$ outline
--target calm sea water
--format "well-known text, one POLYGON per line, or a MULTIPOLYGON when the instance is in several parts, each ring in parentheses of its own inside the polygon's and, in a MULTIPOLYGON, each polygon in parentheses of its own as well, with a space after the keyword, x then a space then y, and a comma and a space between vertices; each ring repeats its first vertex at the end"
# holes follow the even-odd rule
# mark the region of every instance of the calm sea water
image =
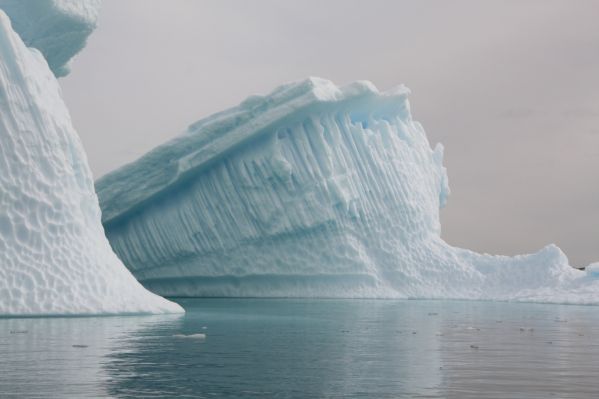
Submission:
POLYGON ((180 301, 187 311, 186 316, 10 319, 0 319, 0 397, 166 397, 233 398, 594 398, 599 398, 599 307, 541 305, 480 302, 350 300, 270 300, 202 299, 180 301), (185 337, 192 334, 206 334, 206 339, 185 337))

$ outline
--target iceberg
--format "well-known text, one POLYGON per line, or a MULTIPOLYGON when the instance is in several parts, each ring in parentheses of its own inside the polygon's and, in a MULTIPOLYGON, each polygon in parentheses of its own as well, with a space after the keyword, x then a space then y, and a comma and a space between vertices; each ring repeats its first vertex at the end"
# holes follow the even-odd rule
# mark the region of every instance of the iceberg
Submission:
POLYGON ((450 193, 441 144, 432 149, 421 125, 412 118, 408 98, 409 91, 404 85, 382 93, 370 82, 361 81, 339 88, 330 81, 314 78, 281 86, 266 96, 252 96, 236 107, 193 123, 183 134, 147 153, 136 161, 102 177, 95 183, 108 239, 121 260, 146 287, 164 296, 417 298, 441 298, 573 303, 599 303, 599 279, 593 274, 573 269, 560 249, 552 244, 534 254, 513 257, 485 255, 450 246, 440 236, 439 209, 444 206, 450 193))
POLYGON ((95 29, 101 3, 101 0, 0 0, 0 8, 10 17, 13 28, 19 35, 28 47, 36 48, 45 56, 50 68, 58 78, 67 75, 70 70, 69 63, 73 56, 85 47, 87 38, 95 29))
POLYGON ((136 161, 97 180, 96 185, 108 240, 123 262, 147 288, 166 296, 334 297, 483 299, 571 303, 599 303, 599 280, 591 274, 573 269, 560 249, 551 245, 534 254, 512 257, 484 255, 451 246, 440 238, 439 209, 445 205, 450 191, 440 143, 432 150, 422 126, 412 119, 408 99, 409 90, 403 86, 381 93, 370 82, 357 82, 340 88, 326 80, 313 78, 283 86, 266 96, 252 96, 238 106, 195 123, 178 137, 158 147, 136 161))
POLYGON ((62 99, 59 84, 39 50, 27 48, 17 33, 12 30, 9 17, 0 9, 0 316, 22 316, 175 313, 183 312, 180 306, 146 290, 123 265, 111 249, 103 231, 98 200, 95 194, 92 176, 82 145, 72 125, 69 113, 62 99))

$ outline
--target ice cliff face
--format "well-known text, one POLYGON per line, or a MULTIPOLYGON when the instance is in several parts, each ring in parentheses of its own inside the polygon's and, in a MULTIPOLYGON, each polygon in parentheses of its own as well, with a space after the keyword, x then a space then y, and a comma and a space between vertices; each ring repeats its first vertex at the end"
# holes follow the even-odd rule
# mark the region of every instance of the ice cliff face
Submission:
POLYGON ((323 79, 310 79, 303 82, 282 86, 266 97, 253 96, 239 106, 193 124, 186 133, 157 148, 135 162, 103 177, 96 184, 108 237, 116 253, 145 286, 163 295, 192 296, 260 296, 444 298, 513 300, 580 303, 599 302, 599 280, 569 267, 565 255, 553 245, 535 254, 511 258, 483 255, 450 246, 440 238, 439 208, 445 204, 449 192, 441 145, 432 150, 420 124, 412 119, 404 87, 381 93, 369 82, 359 82, 340 88, 323 79))
POLYGON ((13 29, 17 32, 28 47, 33 47, 41 51, 55 75, 59 77, 67 75, 70 71, 69 62, 74 55, 84 48, 88 37, 95 28, 100 6, 102 0, 0 0, 0 8, 11 18, 13 29))
POLYGON ((81 143, 72 126, 69 114, 61 98, 60 88, 46 61, 39 51, 27 48, 21 39, 12 29, 8 17, 0 9, 0 316, 50 315, 126 314, 182 312, 179 306, 145 290, 123 265, 112 251, 104 235, 97 198, 94 192, 93 181, 81 143))

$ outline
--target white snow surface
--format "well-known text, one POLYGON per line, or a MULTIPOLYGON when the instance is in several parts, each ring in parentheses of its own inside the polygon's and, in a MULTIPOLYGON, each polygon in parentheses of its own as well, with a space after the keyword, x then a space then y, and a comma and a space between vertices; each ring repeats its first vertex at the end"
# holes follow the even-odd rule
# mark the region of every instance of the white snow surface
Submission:
POLYGON ((0 7, 10 18, 14 29, 20 36, 27 46, 36 48, 42 52, 55 75, 61 77, 67 75, 70 71, 70 61, 78 52, 84 48, 88 37, 95 29, 101 3, 101 0, 0 0, 0 7))
POLYGON ((370 82, 358 82, 339 88, 327 80, 314 78, 285 85, 266 96, 252 96, 239 106, 196 122, 182 135, 154 149, 140 159, 105 176, 96 183, 107 235, 116 253, 145 286, 163 295, 196 296, 414 298, 441 298, 573 303, 599 303, 599 279, 596 272, 588 273, 573 269, 560 249, 552 244, 534 254, 512 257, 484 255, 450 246, 440 238, 439 208, 445 204, 449 191, 441 144, 431 149, 422 126, 412 119, 405 86, 381 93, 370 82))
POLYGON ((0 9, 0 316, 71 315, 170 313, 183 312, 181 307, 146 290, 121 263, 110 247, 101 224, 99 207, 86 157, 78 136, 73 128, 68 111, 62 99, 59 86, 46 61, 38 50, 27 48, 19 36, 12 30, 9 18, 0 9))

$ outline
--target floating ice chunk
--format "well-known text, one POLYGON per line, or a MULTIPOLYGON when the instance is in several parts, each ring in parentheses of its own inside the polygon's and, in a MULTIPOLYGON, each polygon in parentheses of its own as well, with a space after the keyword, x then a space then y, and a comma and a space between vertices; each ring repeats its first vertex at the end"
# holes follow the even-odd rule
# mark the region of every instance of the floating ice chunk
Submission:
POLYGON ((196 334, 191 334, 187 335, 183 334, 174 334, 173 337, 175 338, 194 339, 201 340, 205 340, 206 338, 206 334, 202 333, 194 333, 196 334))

